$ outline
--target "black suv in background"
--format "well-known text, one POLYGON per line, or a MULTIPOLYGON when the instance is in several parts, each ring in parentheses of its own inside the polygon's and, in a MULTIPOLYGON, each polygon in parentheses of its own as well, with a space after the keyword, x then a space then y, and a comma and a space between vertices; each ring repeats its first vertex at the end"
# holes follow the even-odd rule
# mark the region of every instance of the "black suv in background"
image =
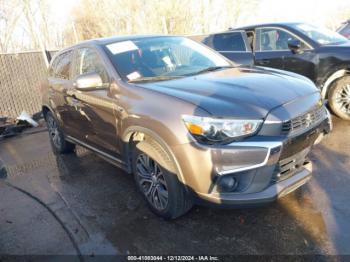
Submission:
POLYGON ((321 90, 323 99, 328 99, 331 108, 333 112, 343 119, 350 120, 350 41, 344 37, 335 32, 304 23, 275 23, 273 24, 263 24, 232 29, 225 32, 217 33, 202 37, 190 37, 220 52, 220 53, 236 63, 244 65, 253 65, 276 68, 291 71, 305 76, 312 80, 321 90))
POLYGON ((338 33, 349 39, 350 39, 350 19, 346 21, 342 23, 342 24, 337 30, 338 33))

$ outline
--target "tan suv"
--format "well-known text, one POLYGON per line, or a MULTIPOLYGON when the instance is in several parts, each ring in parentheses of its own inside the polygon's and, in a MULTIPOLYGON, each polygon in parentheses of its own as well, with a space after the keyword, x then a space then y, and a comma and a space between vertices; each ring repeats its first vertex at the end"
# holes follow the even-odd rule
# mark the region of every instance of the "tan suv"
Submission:
POLYGON ((269 202, 294 190, 306 182, 311 177, 311 164, 307 157, 314 143, 331 130, 330 117, 320 98, 320 93, 313 83, 300 75, 261 67, 238 67, 216 52, 187 38, 172 36, 131 36, 90 40, 59 52, 51 62, 48 79, 44 85, 43 112, 47 122, 52 145, 56 153, 72 152, 76 144, 86 147, 129 173, 133 173, 138 187, 152 210, 157 214, 166 218, 175 218, 186 212, 198 201, 236 207, 269 202))

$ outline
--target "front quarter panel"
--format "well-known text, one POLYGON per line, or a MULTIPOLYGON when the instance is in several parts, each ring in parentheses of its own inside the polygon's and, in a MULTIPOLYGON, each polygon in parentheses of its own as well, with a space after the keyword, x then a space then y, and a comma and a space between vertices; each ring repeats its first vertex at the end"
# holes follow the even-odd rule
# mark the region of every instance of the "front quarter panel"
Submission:
POLYGON ((327 47, 325 46, 318 49, 319 56, 318 75, 316 82, 316 86, 322 87, 330 76, 331 76, 336 72, 343 69, 350 70, 350 46, 347 48, 334 46, 332 47, 327 47))
POLYGON ((124 142, 128 138, 128 134, 127 130, 131 128, 134 130, 138 127, 145 129, 151 130, 164 140, 170 146, 172 146, 187 143, 193 141, 188 132, 182 120, 182 114, 193 115, 208 116, 209 114, 201 108, 179 99, 134 85, 128 85, 124 83, 121 85, 117 113, 120 120, 119 127, 120 133, 124 142))
MULTIPOLYGON (((167 150, 174 161, 178 171, 178 177, 181 182, 185 184, 190 180, 192 174, 183 171, 187 161, 183 161, 179 162, 179 156, 174 148, 194 141, 187 130, 182 120, 182 114, 192 115, 209 116, 207 112, 196 106, 176 98, 134 85, 130 85, 123 83, 119 83, 119 91, 114 94, 117 102, 116 115, 119 121, 117 126, 119 134, 121 134, 121 139, 120 150, 124 152, 124 156, 128 156, 130 151, 130 146, 129 142, 132 135, 139 133, 150 136, 167 150)), ((130 160, 126 159, 127 163, 130 160)))

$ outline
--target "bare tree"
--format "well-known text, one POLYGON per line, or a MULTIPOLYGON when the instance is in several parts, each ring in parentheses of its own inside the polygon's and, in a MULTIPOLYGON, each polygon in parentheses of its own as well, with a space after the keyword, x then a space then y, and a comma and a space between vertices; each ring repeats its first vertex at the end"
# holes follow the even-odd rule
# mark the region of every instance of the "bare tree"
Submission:
MULTIPOLYGON (((58 21, 53 7, 58 3, 51 0, 0 0, 0 52, 7 52, 11 50, 48 49, 58 49, 86 39, 115 35, 164 33, 169 34, 204 34, 212 32, 225 30, 229 27, 233 27, 254 20, 255 16, 259 16, 261 1, 257 0, 145 0, 88 0, 80 1, 78 6, 72 10, 65 21, 58 21)), ((327 25, 334 30, 340 22, 350 16, 350 5, 348 1, 334 0, 338 2, 332 10, 332 14, 327 14, 327 25)), ((271 15, 271 21, 276 18, 271 15)))
POLYGON ((15 7, 17 7, 18 2, 17 0, 11 1, 4 0, 0 0, 0 7, 1 5, 0 14, 0 30, 1 34, 0 41, 0 52, 4 52, 3 53, 7 52, 12 49, 12 45, 14 40, 13 37, 13 33, 17 25, 21 15, 21 10, 15 7))

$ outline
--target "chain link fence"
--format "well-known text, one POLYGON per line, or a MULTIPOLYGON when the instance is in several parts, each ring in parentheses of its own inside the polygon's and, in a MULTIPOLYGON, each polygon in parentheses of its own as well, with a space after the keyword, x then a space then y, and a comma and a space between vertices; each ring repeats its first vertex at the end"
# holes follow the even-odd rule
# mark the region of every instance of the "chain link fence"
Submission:
MULTIPOLYGON (((16 117, 24 110, 30 114, 33 114, 41 111, 41 90, 40 92, 41 83, 47 76, 47 69, 44 58, 43 53, 39 51, 37 52, 28 52, 12 54, 0 54, 0 117, 16 117)), ((54 52, 50 52, 51 56, 54 52)))

